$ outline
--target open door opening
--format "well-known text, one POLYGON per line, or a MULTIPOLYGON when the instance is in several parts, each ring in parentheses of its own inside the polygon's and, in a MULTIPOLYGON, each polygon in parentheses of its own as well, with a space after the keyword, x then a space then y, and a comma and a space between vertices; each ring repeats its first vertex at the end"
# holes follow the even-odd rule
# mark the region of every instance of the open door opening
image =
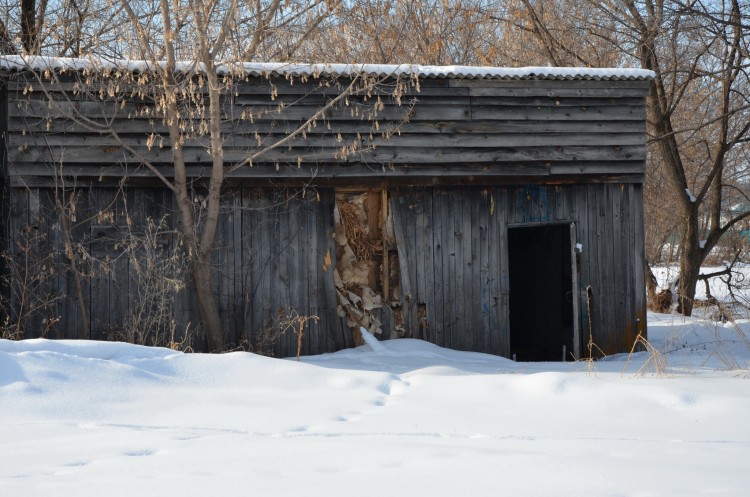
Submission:
POLYGON ((580 347, 577 330, 574 326, 578 309, 573 300, 577 293, 577 279, 574 248, 574 231, 569 224, 548 225, 508 228, 510 348, 512 356, 519 361, 560 361, 578 357, 580 347))

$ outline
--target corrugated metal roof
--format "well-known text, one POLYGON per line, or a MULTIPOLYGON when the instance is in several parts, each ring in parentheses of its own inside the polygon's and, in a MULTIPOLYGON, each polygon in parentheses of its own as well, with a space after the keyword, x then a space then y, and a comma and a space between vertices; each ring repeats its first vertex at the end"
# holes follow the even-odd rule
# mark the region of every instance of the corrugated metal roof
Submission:
MULTIPOLYGON (((629 68, 540 67, 525 67, 511 68, 480 66, 433 66, 406 64, 342 64, 320 63, 303 64, 297 63, 222 63, 216 67, 221 74, 236 73, 261 76, 271 75, 303 77, 338 76, 353 76, 363 74, 386 77, 399 75, 426 78, 471 79, 497 79, 501 80, 534 79, 585 80, 590 79, 613 80, 645 80, 653 77, 654 73, 648 70, 629 68)), ((165 65, 165 62, 154 62, 131 60, 109 60, 101 58, 76 58, 0 56, 0 69, 11 71, 38 70, 73 71, 78 72, 108 70, 119 70, 129 72, 148 72, 165 65)), ((185 61, 177 63, 177 69, 182 72, 202 72, 202 65, 185 61)))

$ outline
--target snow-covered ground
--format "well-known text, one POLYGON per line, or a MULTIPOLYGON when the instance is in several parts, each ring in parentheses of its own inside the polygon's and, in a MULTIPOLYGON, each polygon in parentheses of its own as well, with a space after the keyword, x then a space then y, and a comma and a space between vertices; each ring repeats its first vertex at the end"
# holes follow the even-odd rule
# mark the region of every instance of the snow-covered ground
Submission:
POLYGON ((245 353, 218 355, 186 354, 119 343, 31 340, 18 342, 0 341, 0 497, 127 496, 430 496, 744 496, 750 493, 750 347, 750 322, 722 325, 665 315, 649 315, 649 337, 662 356, 645 352, 611 357, 595 363, 517 363, 493 356, 452 351, 414 340, 393 341, 296 361, 272 359, 245 353))

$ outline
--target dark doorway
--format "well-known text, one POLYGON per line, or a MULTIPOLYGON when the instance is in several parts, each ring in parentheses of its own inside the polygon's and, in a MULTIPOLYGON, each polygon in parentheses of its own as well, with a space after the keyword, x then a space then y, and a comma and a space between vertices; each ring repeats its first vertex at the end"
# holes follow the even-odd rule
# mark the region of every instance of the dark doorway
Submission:
POLYGON ((568 223, 567 224, 508 228, 509 263, 510 325, 510 352, 519 361, 558 361, 569 358, 574 351, 573 267, 575 260, 572 256, 571 227, 568 223))

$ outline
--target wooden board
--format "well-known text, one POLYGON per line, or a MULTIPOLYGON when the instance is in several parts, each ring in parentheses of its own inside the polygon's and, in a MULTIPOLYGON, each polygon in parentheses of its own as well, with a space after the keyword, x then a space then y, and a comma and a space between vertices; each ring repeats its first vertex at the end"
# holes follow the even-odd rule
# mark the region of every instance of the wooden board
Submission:
MULTIPOLYGON (((271 166, 241 173, 238 177, 269 178, 377 178, 386 183, 416 172, 411 166, 426 166, 416 174, 435 178, 466 175, 465 165, 478 165, 485 169, 480 174, 494 177, 527 175, 580 176, 583 182, 614 175, 642 174, 645 161, 645 107, 646 81, 525 80, 469 80, 455 79, 420 81, 420 89, 407 84, 402 98, 389 97, 386 86, 370 95, 351 96, 319 115, 303 134, 287 139, 335 96, 344 80, 323 85, 321 80, 291 83, 282 79, 251 78, 237 82, 223 103, 224 158, 227 164, 239 163, 283 139, 284 145, 254 157, 253 164, 271 166), (279 171, 288 165, 300 166, 295 173, 279 171), (379 98, 383 108, 374 109, 379 98), (388 172, 399 165, 405 169, 388 172)), ((48 164, 63 164, 78 178, 108 176, 154 177, 151 171, 137 168, 144 160, 160 167, 173 163, 164 121, 148 98, 130 97, 122 105, 72 92, 75 76, 47 89, 51 100, 43 92, 23 92, 28 84, 19 74, 9 81, 9 162, 13 175, 22 178, 50 175, 48 164), (108 132, 110 121, 118 136, 108 132), (157 137, 149 149, 150 137, 157 137)), ((189 137, 183 147, 193 177, 206 177, 211 159, 207 137, 189 137)), ((200 124, 195 120, 184 123, 190 128, 200 124)))

